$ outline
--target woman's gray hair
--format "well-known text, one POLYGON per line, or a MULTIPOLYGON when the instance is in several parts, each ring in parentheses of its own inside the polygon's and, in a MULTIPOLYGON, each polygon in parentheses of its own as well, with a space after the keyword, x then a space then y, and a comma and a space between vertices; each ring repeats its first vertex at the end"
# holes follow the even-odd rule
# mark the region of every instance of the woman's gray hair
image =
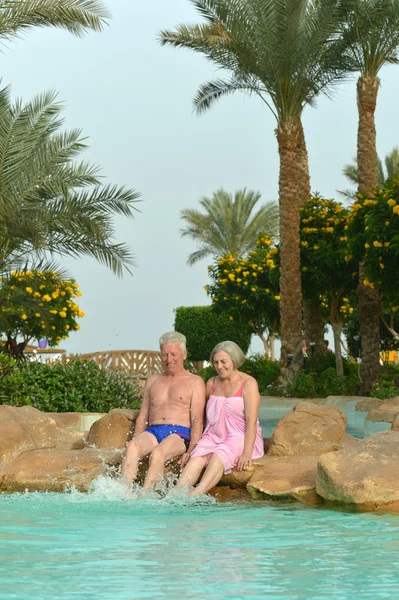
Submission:
POLYGON ((159 341, 160 348, 162 344, 174 343, 179 343, 180 347, 183 352, 186 352, 186 336, 176 331, 171 332, 164 333, 160 338, 159 341))
POLYGON ((235 342, 231 341, 223 341, 215 346, 212 351, 210 357, 210 363, 213 364, 213 358, 216 353, 221 351, 225 351, 230 357, 233 363, 235 368, 237 369, 243 364, 245 360, 245 356, 243 352, 239 346, 235 342))

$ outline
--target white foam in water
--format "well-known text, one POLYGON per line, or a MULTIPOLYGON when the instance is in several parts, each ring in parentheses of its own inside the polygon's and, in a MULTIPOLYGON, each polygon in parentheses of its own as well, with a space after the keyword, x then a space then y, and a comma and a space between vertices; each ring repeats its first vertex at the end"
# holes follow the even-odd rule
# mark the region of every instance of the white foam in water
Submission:
POLYGON ((176 476, 169 474, 160 479, 154 490, 144 491, 140 485, 133 483, 130 487, 120 479, 106 475, 102 475, 93 480, 87 493, 78 491, 76 488, 72 487, 67 491, 68 499, 72 502, 91 502, 106 501, 110 502, 121 501, 140 501, 146 503, 160 503, 173 505, 202 504, 214 504, 216 501, 213 497, 205 495, 190 497, 189 492, 193 489, 188 487, 176 487, 176 476))

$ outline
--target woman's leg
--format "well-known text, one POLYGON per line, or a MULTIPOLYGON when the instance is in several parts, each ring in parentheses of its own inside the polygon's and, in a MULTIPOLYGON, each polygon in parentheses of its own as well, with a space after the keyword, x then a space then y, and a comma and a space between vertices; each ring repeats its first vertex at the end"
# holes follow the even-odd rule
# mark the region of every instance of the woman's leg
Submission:
POLYGON ((215 486, 219 482, 223 475, 224 471, 224 466, 222 461, 218 455, 213 454, 210 460, 203 476, 199 484, 189 495, 192 496, 203 494, 207 492, 215 486))
POLYGON ((185 486, 192 486, 197 482, 206 463, 207 455, 203 456, 195 457, 189 459, 189 461, 186 466, 183 470, 180 478, 177 484, 178 487, 185 486))

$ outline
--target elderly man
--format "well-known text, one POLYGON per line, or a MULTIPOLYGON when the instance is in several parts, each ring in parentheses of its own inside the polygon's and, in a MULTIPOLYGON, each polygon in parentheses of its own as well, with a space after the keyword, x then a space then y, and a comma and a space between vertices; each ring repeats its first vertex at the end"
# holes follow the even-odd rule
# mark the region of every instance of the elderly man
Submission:
POLYGON ((134 437, 127 447, 126 455, 122 465, 122 476, 129 485, 136 478, 139 460, 150 454, 148 471, 144 483, 143 490, 153 486, 163 473, 165 463, 181 456, 181 465, 185 465, 191 452, 202 434, 205 402, 205 384, 201 377, 187 372, 184 368, 184 361, 187 355, 185 336, 177 332, 169 332, 160 337, 160 347, 163 372, 152 376, 147 380, 144 390, 144 395, 139 415, 136 420, 134 437))

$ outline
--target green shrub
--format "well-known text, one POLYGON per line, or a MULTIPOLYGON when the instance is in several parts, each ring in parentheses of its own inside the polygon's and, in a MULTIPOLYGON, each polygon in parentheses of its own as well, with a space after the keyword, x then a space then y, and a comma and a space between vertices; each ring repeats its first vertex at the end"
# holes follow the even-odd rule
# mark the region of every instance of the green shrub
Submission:
POLYGON ((185 335, 187 339, 188 359, 192 361, 199 361, 208 360, 211 352, 215 345, 223 341, 230 340, 238 344, 245 354, 249 348, 252 332, 248 325, 235 321, 231 321, 227 315, 218 313, 210 306, 196 306, 192 307, 179 307, 175 309, 175 330, 185 335))
POLYGON ((0 382, 5 377, 11 373, 14 369, 18 368, 19 364, 17 360, 12 357, 11 355, 6 352, 0 352, 0 382))
POLYGON ((210 378, 215 376, 217 374, 215 369, 211 366, 207 366, 209 367, 205 367, 202 369, 197 371, 196 374, 203 378, 203 379, 206 383, 210 378))
POLYGON ((123 372, 102 368, 93 361, 82 361, 76 358, 66 363, 58 362, 51 365, 34 362, 21 364, 2 379, 2 399, 3 403, 19 406, 29 405, 46 412, 107 412, 112 408, 138 408, 141 393, 138 379, 123 372))
POLYGON ((240 371, 247 373, 256 379, 261 393, 266 392, 268 387, 275 384, 280 374, 280 369, 278 361, 273 361, 264 355, 260 354, 254 354, 253 356, 247 357, 240 369, 240 371))
POLYGON ((316 388, 316 379, 314 374, 309 374, 304 371, 300 371, 296 376, 294 382, 287 385, 287 392, 289 396, 300 398, 310 398, 317 397, 316 388))
POLYGON ((332 395, 353 395, 358 393, 359 383, 357 372, 357 365, 353 364, 348 367, 348 375, 337 375, 335 368, 331 367, 320 373, 301 371, 296 377, 293 383, 288 385, 286 390, 288 395, 294 397, 303 398, 326 397, 332 395))
POLYGON ((379 385, 378 383, 370 393, 370 396, 379 399, 383 400, 393 398, 399 395, 399 390, 393 382, 389 382, 379 385))
MULTIPOLYGON (((244 363, 239 369, 242 372, 249 374, 257 380, 260 391, 270 393, 267 389, 275 383, 280 373, 279 363, 277 361, 273 361, 260 354, 256 354, 250 357, 247 357, 244 363)), ((211 365, 196 372, 204 379, 205 383, 210 378, 216 375, 216 371, 211 365)))
MULTIPOLYGON (((334 352, 325 352, 318 354, 313 357, 309 357, 306 366, 305 371, 320 374, 330 368, 336 369, 336 356, 334 352)), ((344 375, 349 375, 350 369, 350 365, 356 364, 343 357, 343 361, 344 375)))

